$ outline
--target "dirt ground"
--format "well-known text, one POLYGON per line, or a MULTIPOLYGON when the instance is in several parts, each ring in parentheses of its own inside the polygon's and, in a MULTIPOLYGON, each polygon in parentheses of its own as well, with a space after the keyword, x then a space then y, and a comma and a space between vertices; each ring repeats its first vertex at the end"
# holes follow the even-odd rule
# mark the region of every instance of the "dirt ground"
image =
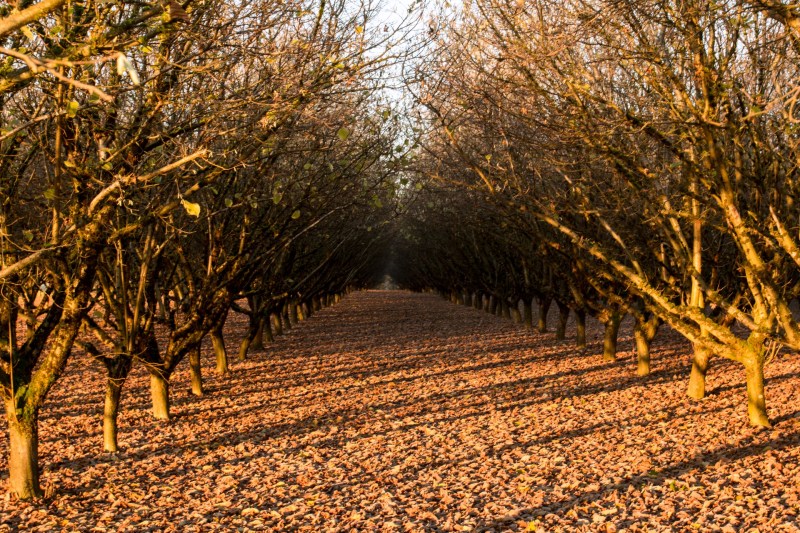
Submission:
MULTIPOLYGON (((760 432, 747 427, 743 370, 730 362, 714 361, 709 375, 709 398, 695 403, 685 397, 689 352, 686 343, 671 333, 659 334, 654 347, 652 376, 636 378, 630 324, 623 328, 618 362, 604 363, 600 356, 601 330, 593 323, 586 352, 574 350, 574 328, 566 341, 555 341, 553 333, 539 334, 477 310, 454 305, 434 296, 391 291, 358 292, 302 323, 242 364, 232 359, 229 378, 215 376, 210 346, 204 346, 206 397, 192 398, 186 368, 176 374, 172 381, 173 421, 158 424, 149 417, 148 378, 139 368, 126 384, 120 421, 120 454, 102 453, 101 419, 104 382, 100 367, 77 353, 51 395, 41 418, 41 462, 47 499, 25 504, 0 491, 0 530, 57 531, 702 531, 799 531, 800 356, 781 356, 768 367, 767 399, 775 429, 760 432)), ((232 316, 227 325, 227 343, 233 355, 246 326, 242 317, 232 316)), ((0 484, 7 478, 7 436, 0 436, 0 484)))

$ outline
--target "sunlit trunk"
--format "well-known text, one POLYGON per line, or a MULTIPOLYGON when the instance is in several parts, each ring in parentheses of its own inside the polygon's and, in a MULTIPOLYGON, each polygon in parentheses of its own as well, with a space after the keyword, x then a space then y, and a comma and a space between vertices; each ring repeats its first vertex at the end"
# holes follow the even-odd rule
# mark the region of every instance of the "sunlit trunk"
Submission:
POLYGON ((748 412, 750 425, 770 428, 771 424, 768 417, 765 397, 764 382, 763 361, 758 357, 753 356, 751 360, 745 363, 746 382, 748 405, 748 412))
POLYGON ((705 398, 706 377, 710 361, 710 352, 706 349, 696 344, 694 347, 694 351, 692 359, 692 364, 687 392, 689 397, 698 400, 705 398))
POLYGON ((6 400, 6 408, 9 440, 8 447, 9 488, 11 493, 22 499, 30 499, 43 496, 39 483, 38 454, 38 430, 37 417, 34 413, 27 417, 21 412, 17 412, 12 400, 6 400))
POLYGON ((222 331, 222 327, 219 327, 210 333, 211 340, 216 361, 216 370, 219 375, 224 376, 229 374, 228 359, 223 335, 222 331))
POLYGON ((189 359, 190 372, 191 388, 192 394, 199 397, 204 395, 201 364, 201 351, 199 345, 190 350, 188 355, 189 359))
POLYGON ((107 375, 106 392, 104 404, 103 429, 104 441, 104 450, 108 452, 118 452, 118 427, 117 422, 121 396, 124 384, 130 371, 132 366, 133 358, 129 355, 122 355, 113 359, 104 359, 104 363, 106 367, 107 375))
POLYGON ((617 345, 619 328, 621 320, 621 316, 617 313, 611 313, 610 318, 605 322, 603 348, 603 360, 610 361, 616 360, 617 345))
POLYGON ((637 325, 634 329, 634 334, 636 346, 637 360, 637 375, 641 376, 645 376, 649 375, 651 371, 650 364, 650 341, 647 337, 646 331, 637 325))
POLYGON ((104 450, 108 452, 118 452, 118 428, 117 423, 118 413, 122 389, 122 385, 113 379, 108 379, 107 383, 104 407, 103 429, 104 441, 104 450))
POLYGON ((170 408, 169 395, 169 385, 167 379, 157 370, 151 372, 151 394, 153 415, 156 419, 161 420, 168 421, 170 418, 169 412, 170 408))

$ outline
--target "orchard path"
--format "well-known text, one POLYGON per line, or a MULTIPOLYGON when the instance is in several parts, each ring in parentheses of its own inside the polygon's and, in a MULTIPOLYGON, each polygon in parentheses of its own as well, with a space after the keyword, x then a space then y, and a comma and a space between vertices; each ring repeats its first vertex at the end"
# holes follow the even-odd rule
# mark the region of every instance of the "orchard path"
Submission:
MULTIPOLYGON (((187 371, 178 372, 172 383, 174 421, 161 425, 149 419, 146 375, 138 369, 126 385, 119 425, 122 453, 111 455, 100 452, 103 378, 97 365, 77 354, 44 410, 41 426, 42 465, 50 499, 32 504, 0 500, 0 530, 131 531, 506 531, 510 530, 571 531, 797 531, 800 438, 798 356, 785 356, 768 367, 768 399, 776 429, 759 432, 747 428, 741 372, 735 366, 717 361, 709 377, 710 397, 694 404, 684 397, 687 345, 667 333, 656 340, 651 377, 636 378, 629 328, 623 329, 618 362, 602 363, 599 353, 600 330, 590 327, 588 351, 576 352, 573 337, 557 342, 552 333, 536 334, 505 320, 431 296, 387 290, 350 294, 340 304, 319 312, 243 363, 231 360, 232 375, 224 379, 214 376, 209 347, 204 347, 207 396, 197 399, 189 396, 187 371)), ((241 316, 232 316, 225 328, 231 353, 246 328, 241 316)), ((7 438, 0 436, 0 471, 5 476, 7 438)))

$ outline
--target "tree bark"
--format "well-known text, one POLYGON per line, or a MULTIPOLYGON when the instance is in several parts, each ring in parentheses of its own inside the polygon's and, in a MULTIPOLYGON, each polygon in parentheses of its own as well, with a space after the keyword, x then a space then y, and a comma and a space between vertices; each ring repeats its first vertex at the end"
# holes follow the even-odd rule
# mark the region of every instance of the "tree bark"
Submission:
POLYGON ((252 345, 252 341, 250 335, 246 335, 243 339, 240 345, 238 353, 238 361, 244 361, 247 359, 247 355, 250 347, 252 345))
POLYGON ((107 383, 104 407, 103 429, 104 441, 104 451, 114 453, 118 451, 118 430, 117 421, 122 388, 122 383, 114 378, 109 377, 107 383))
POLYGON ((618 333, 621 320, 621 316, 617 313, 611 313, 611 317, 605 322, 603 349, 603 360, 610 361, 616 360, 617 343, 618 339, 618 333))
POLYGON ((488 312, 493 315, 497 315, 498 302, 496 296, 494 295, 490 295, 489 299, 488 312))
POLYGON ((510 306, 511 314, 512 320, 513 318, 514 323, 519 324, 523 323, 522 322, 522 316, 519 309, 519 301, 517 300, 515 305, 510 306))
POLYGON ((532 304, 530 298, 523 298, 523 305, 524 323, 527 329, 533 329, 533 321, 532 304))
POLYGON ((687 394, 691 399, 699 400, 705 398, 706 377, 709 366, 710 358, 710 354, 708 350, 695 344, 692 360, 692 366, 687 390, 687 394))
POLYGON ((569 316, 570 310, 568 306, 557 301, 557 305, 559 310, 559 318, 556 333, 556 340, 564 340, 566 337, 566 328, 569 316))
POLYGON ((575 313, 576 319, 576 344, 577 348, 582 349, 586 349, 586 313, 585 309, 581 308, 582 309, 576 309, 575 313))
POLYGON ((150 373, 151 381, 151 395, 153 412, 153 416, 159 420, 169 421, 170 417, 169 412, 170 407, 169 402, 169 385, 167 379, 160 373, 156 371, 150 373))
POLYGON ((292 329, 292 321, 291 323, 289 312, 285 305, 281 314, 281 318, 283 323, 283 330, 288 331, 292 329))
POLYGON ((257 318, 253 319, 258 321, 257 322, 256 332, 253 338, 249 347, 256 351, 260 351, 264 350, 264 332, 265 322, 267 322, 268 318, 266 320, 262 315, 257 318))
POLYGON ((282 322, 280 314, 272 314, 271 318, 274 324, 275 329, 274 331, 274 335, 277 336, 283 335, 283 331, 282 322))
POLYGON ((543 297, 539 299, 538 310, 539 310, 538 323, 538 330, 541 334, 547 332, 547 316, 551 303, 551 297, 543 297))
POLYGON ((636 325, 634 329, 634 334, 636 346, 637 360, 637 375, 643 377, 649 375, 651 371, 650 364, 650 341, 647 337, 647 334, 640 326, 636 325))
POLYGON ((191 390, 193 395, 200 397, 204 396, 201 365, 201 353, 200 346, 191 349, 188 355, 190 368, 191 390))
POLYGON ((41 497, 42 493, 39 482, 38 455, 38 427, 36 414, 30 418, 20 414, 14 414, 13 400, 7 407, 9 439, 9 487, 11 492, 21 499, 29 499, 41 497))
POLYGON ((511 312, 510 307, 505 299, 501 299, 501 306, 502 314, 503 318, 510 319, 511 319, 511 312))
POLYGON ((104 359, 107 373, 107 382, 104 406, 103 428, 104 440, 104 450, 113 453, 118 451, 118 429, 117 422, 119 410, 121 394, 126 379, 132 367, 133 357, 127 354, 123 354, 115 358, 104 359))
POLYGON ((219 375, 224 376, 229 375, 228 359, 221 326, 210 333, 213 348, 216 360, 216 370, 219 375))
POLYGON ((770 428, 771 424, 768 417, 766 406, 764 383, 763 362, 756 357, 753 357, 754 361, 747 361, 745 365, 747 394, 748 400, 748 412, 750 425, 760 427, 770 428))

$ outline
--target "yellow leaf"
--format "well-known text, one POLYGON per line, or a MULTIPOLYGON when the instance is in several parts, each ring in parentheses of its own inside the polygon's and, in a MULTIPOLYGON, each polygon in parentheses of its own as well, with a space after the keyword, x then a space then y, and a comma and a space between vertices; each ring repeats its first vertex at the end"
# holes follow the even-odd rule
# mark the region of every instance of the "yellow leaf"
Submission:
POLYGON ((188 214, 195 217, 199 217, 201 210, 200 204, 195 203, 182 199, 181 202, 184 208, 188 214))

